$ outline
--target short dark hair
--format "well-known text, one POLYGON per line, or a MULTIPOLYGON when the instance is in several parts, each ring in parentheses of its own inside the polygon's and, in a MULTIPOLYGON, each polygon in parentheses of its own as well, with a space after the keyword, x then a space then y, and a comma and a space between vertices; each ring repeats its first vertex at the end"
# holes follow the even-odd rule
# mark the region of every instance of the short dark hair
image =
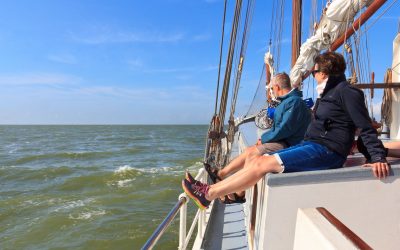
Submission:
POLYGON ((346 67, 346 63, 344 57, 340 54, 336 52, 325 52, 325 53, 318 55, 314 60, 315 64, 318 64, 319 67, 318 70, 328 75, 341 75, 345 73, 346 67))
POLYGON ((291 85, 290 78, 287 73, 284 72, 276 74, 273 78, 275 84, 279 85, 280 88, 285 89, 291 89, 291 85))

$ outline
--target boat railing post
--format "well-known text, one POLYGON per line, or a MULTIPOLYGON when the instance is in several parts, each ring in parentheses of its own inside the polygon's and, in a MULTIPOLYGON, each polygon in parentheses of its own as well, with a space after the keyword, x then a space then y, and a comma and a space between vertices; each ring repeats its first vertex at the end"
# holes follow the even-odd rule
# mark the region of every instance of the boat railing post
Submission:
MULTIPOLYGON (((202 224, 202 228, 203 230, 206 225, 206 210, 202 210, 201 212, 202 216, 200 222, 202 224)), ((207 175, 205 171, 202 171, 202 181, 203 183, 207 183, 207 175)), ((203 231, 201 232, 203 233, 203 231)), ((203 236, 203 234, 201 235, 203 236)))
POLYGON ((203 233, 202 235, 203 229, 203 222, 204 212, 202 211, 201 210, 199 214, 198 229, 198 237, 202 239, 203 237, 203 233))
POLYGON ((185 199, 185 201, 183 205, 181 206, 180 211, 180 219, 179 238, 179 245, 178 249, 180 250, 184 250, 186 247, 185 248, 186 237, 186 233, 187 215, 187 206, 188 198, 186 194, 187 193, 183 193, 179 196, 178 200, 185 199))
MULTIPOLYGON (((198 226, 198 237, 203 238, 203 230, 205 223, 205 210, 201 210, 199 211, 198 226)), ((202 168, 199 172, 199 180, 204 183, 208 182, 207 181, 207 179, 206 172, 202 168)))

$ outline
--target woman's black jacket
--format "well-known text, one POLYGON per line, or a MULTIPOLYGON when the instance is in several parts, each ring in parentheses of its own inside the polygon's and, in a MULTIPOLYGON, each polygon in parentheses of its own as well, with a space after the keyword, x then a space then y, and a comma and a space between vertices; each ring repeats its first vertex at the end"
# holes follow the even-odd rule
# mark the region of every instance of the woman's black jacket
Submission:
POLYGON ((323 145, 345 157, 349 154, 354 140, 356 128, 360 128, 360 135, 366 147, 368 152, 371 156, 371 162, 386 162, 385 151, 381 141, 377 137, 377 132, 373 127, 365 104, 364 95, 362 91, 351 85, 347 82, 344 75, 339 76, 330 76, 321 97, 317 102, 314 109, 315 113, 315 118, 309 126, 305 135, 305 140, 315 142, 323 145))

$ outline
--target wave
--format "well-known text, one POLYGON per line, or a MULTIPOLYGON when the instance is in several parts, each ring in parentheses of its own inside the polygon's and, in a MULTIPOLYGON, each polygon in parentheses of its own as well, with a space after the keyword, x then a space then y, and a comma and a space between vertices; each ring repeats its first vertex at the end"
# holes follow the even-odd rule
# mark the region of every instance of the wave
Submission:
POLYGON ((117 182, 117 186, 120 187, 126 187, 131 185, 129 184, 132 184, 134 180, 135 182, 136 178, 131 178, 133 179, 128 179, 120 180, 117 182))
POLYGON ((13 166, 0 166, 0 179, 3 179, 5 181, 16 181, 20 180, 27 181, 56 179, 56 178, 68 176, 72 174, 76 171, 72 168, 65 166, 57 167, 33 168, 13 166))

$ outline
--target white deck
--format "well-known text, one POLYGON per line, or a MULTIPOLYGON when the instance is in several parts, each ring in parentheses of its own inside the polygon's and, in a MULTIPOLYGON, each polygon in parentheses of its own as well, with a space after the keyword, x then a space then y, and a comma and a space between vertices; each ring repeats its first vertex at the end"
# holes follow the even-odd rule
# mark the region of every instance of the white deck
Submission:
POLYGON ((227 249, 236 250, 244 250, 248 249, 246 230, 245 225, 244 219, 243 204, 234 204, 226 205, 219 202, 215 202, 212 213, 210 219, 212 222, 207 229, 202 246, 202 249, 211 250, 227 249))

